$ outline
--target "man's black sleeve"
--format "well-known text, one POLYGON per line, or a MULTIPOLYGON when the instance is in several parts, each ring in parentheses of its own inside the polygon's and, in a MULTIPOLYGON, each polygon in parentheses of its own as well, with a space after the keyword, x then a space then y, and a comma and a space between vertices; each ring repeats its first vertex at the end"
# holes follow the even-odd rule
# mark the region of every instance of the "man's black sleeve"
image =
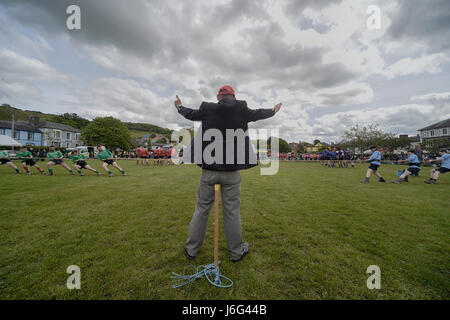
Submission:
POLYGON ((178 108, 178 112, 184 117, 189 120, 195 121, 199 121, 203 120, 205 111, 204 113, 203 102, 202 104, 198 110, 196 110, 182 106, 179 106, 178 108))
POLYGON ((275 111, 272 109, 262 109, 264 108, 256 109, 251 109, 246 106, 246 117, 249 122, 261 120, 269 118, 275 115, 275 111))

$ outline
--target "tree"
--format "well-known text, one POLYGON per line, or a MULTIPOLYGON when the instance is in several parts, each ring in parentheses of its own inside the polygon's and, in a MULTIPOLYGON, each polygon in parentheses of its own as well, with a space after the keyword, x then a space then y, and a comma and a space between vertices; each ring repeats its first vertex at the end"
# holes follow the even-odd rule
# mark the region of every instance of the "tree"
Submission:
POLYGON ((397 137, 390 136, 385 138, 383 147, 391 152, 392 152, 397 149, 409 149, 409 148, 411 144, 410 140, 407 136, 403 136, 397 137))
POLYGON ((372 145, 385 147, 389 144, 387 142, 395 136, 391 133, 386 133, 381 130, 378 125, 371 124, 366 127, 366 126, 355 125, 344 133, 345 140, 345 144, 350 147, 358 150, 360 154, 361 154, 372 145))
POLYGON ((320 140, 316 139, 313 141, 314 146, 315 145, 321 142, 320 140))
POLYGON ((450 145, 450 141, 446 139, 442 138, 440 138, 436 139, 428 140, 425 144, 426 147, 428 152, 433 155, 438 155, 440 149, 448 147, 450 145))
POLYGON ((384 140, 382 144, 384 149, 385 149, 390 152, 389 153, 389 158, 391 158, 392 160, 394 150, 399 149, 409 149, 410 145, 410 139, 406 136, 394 137, 396 136, 387 136, 384 140))
POLYGON ((148 150, 152 150, 152 138, 150 138, 152 137, 148 138, 147 145, 148 150))
POLYGON ((131 135, 129 129, 119 120, 112 117, 98 117, 93 120, 90 124, 86 126, 82 132, 82 138, 87 144, 91 145, 102 144, 109 148, 120 148, 126 150, 130 148, 131 144, 131 135))
POLYGON ((269 138, 267 141, 268 149, 271 149, 271 144, 272 138, 274 139, 278 139, 279 147, 279 153, 286 153, 291 152, 291 148, 288 142, 280 138, 270 137, 269 138))
POLYGON ((306 147, 305 147, 304 143, 303 143, 300 141, 297 146, 297 150, 296 148, 297 153, 304 153, 306 151, 306 147))

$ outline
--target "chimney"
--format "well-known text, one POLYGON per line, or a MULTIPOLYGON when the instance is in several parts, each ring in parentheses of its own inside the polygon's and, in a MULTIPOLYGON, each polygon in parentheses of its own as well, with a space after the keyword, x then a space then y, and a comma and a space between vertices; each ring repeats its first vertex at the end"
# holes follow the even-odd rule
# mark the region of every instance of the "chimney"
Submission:
POLYGON ((40 121, 40 117, 37 115, 32 115, 34 116, 30 116, 29 121, 30 124, 36 127, 38 127, 40 121))

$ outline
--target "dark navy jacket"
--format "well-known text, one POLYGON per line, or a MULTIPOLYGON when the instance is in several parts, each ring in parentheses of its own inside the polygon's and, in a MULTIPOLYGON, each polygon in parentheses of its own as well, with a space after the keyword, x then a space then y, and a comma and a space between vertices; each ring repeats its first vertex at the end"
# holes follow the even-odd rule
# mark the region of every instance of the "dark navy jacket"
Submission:
MULTIPOLYGON (((202 136, 194 138, 191 144, 189 158, 190 162, 196 163, 201 167, 208 170, 221 171, 233 171, 247 169, 257 165, 256 156, 250 144, 250 140, 248 134, 248 122, 266 119, 274 116, 275 112, 271 109, 249 109, 245 101, 230 99, 223 99, 217 103, 203 102, 198 110, 187 108, 181 105, 177 111, 187 119, 194 121, 202 121, 202 136), (203 152, 215 139, 211 138, 211 141, 202 141, 202 148, 195 148, 195 144, 200 142, 202 137, 209 129, 217 129, 223 135, 223 140, 221 143, 223 146, 223 160, 210 163, 204 159, 203 152), (234 150, 227 150, 227 145, 230 146, 230 140, 226 141, 227 133, 227 129, 231 129, 236 130, 241 129, 246 133, 245 138, 245 163, 241 159, 238 164, 238 147, 237 138, 234 138, 234 150), (197 154, 196 161, 194 161, 194 156, 195 152, 199 153, 200 149, 202 154, 197 154), (229 156, 227 160, 227 152, 229 156)), ((211 153, 215 156, 215 152, 211 153)))

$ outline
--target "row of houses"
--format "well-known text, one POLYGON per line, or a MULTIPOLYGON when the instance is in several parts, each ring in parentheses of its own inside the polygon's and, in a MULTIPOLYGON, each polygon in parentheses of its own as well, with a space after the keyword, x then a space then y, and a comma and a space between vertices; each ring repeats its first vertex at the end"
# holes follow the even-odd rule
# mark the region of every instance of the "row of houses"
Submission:
POLYGON ((151 143, 151 148, 153 149, 156 147, 161 147, 166 146, 171 147, 170 140, 165 136, 161 134, 151 135, 153 134, 147 134, 142 137, 137 139, 137 143, 139 147, 149 148, 148 147, 148 142, 150 139, 151 143))
POLYGON ((81 136, 81 130, 68 125, 49 121, 40 121, 40 116, 31 116, 28 122, 24 121, 14 121, 14 132, 12 131, 13 127, 12 121, 4 120, 0 120, 0 134, 9 136, 23 145, 32 146, 50 146, 72 148, 82 145, 81 136))
MULTIPOLYGON (((84 145, 81 139, 81 130, 68 125, 49 121, 40 121, 40 116, 31 116, 28 122, 24 121, 14 121, 14 132, 12 132, 13 122, 6 120, 0 120, 0 135, 7 135, 23 145, 32 146, 51 146, 69 148, 73 148, 84 145)), ((138 139, 137 144, 142 147, 147 147, 150 138, 153 146, 163 146, 169 144, 169 139, 162 134, 152 135, 148 134, 143 137, 138 139)))

